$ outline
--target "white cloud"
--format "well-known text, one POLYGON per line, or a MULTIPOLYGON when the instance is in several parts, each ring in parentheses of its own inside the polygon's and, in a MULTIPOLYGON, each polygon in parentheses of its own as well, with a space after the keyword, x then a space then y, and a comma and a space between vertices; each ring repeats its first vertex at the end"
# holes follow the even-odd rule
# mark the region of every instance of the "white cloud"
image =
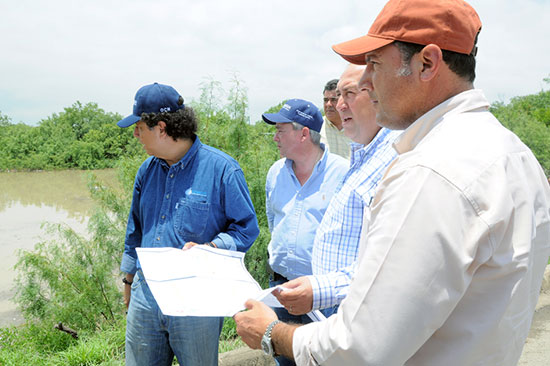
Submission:
MULTIPOLYGON (((196 99, 200 96, 199 83, 206 77, 212 77, 226 84, 234 70, 248 86, 251 121, 257 121, 264 110, 286 98, 297 97, 308 99, 320 106, 322 87, 326 81, 339 76, 346 63, 329 48, 332 44, 365 34, 385 2, 380 0, 364 1, 260 1, 246 0, 224 1, 219 0, 191 1, 113 1, 104 0, 88 1, 60 0, 51 2, 20 0, 0 3, 3 20, 0 24, 1 75, 0 92, 0 111, 18 122, 34 123, 62 110, 77 101, 98 103, 103 109, 125 115, 130 113, 134 94, 140 86, 156 81, 173 85, 187 100, 196 99)), ((517 1, 477 0, 471 2, 480 15, 483 25, 479 43, 477 87, 483 88, 490 101, 505 100, 514 96, 539 92, 543 86, 542 79, 550 74, 550 50, 547 39, 550 32, 550 5, 548 1, 525 0, 519 6, 517 1)))

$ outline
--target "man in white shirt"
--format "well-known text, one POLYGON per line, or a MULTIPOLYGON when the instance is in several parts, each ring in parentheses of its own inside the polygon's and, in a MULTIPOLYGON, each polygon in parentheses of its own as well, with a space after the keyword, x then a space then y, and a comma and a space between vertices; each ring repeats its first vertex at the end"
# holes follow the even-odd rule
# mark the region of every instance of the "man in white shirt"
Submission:
POLYGON ((329 151, 350 160, 350 150, 351 139, 345 134, 341 118, 336 108, 338 101, 337 89, 338 79, 334 79, 327 82, 323 90, 323 94, 324 122, 320 130, 321 142, 329 147, 329 151))
POLYGON ((324 321, 300 327, 277 322, 270 309, 252 299, 247 302, 248 311, 236 315, 237 331, 248 345, 255 348, 272 346, 274 352, 293 357, 299 365, 516 365, 528 333, 550 251, 550 189, 542 169, 529 149, 512 133, 503 127, 488 111, 489 105, 482 92, 474 89, 476 43, 481 24, 476 11, 463 1, 390 0, 370 28, 368 35, 332 47, 349 62, 367 65, 360 85, 368 90, 377 111, 377 122, 384 127, 405 130, 395 145, 399 156, 388 169, 371 204, 369 226, 360 248, 357 271, 337 314, 324 321))

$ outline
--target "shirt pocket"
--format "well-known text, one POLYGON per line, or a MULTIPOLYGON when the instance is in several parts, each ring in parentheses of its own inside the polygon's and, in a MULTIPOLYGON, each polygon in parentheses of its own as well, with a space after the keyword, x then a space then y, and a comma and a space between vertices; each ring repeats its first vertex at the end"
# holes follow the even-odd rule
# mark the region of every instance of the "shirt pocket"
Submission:
POLYGON ((204 234, 209 215, 209 208, 210 206, 207 195, 203 193, 197 193, 187 189, 185 196, 176 204, 176 212, 174 224, 176 232, 180 235, 187 241, 199 241, 199 242, 207 240, 202 238, 204 234))

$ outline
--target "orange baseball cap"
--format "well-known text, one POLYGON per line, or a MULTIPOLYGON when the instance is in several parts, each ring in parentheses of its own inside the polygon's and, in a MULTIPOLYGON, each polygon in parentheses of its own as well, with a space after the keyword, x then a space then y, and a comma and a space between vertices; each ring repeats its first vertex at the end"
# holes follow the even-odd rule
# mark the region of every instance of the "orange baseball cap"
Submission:
POLYGON ((474 54, 477 50, 475 46, 477 36, 481 28, 481 22, 477 13, 469 4, 462 0, 389 0, 372 25, 367 35, 332 46, 333 50, 351 63, 361 65, 365 64, 364 54, 382 47, 396 41, 408 42, 422 45, 437 44, 441 49, 464 54, 474 54))

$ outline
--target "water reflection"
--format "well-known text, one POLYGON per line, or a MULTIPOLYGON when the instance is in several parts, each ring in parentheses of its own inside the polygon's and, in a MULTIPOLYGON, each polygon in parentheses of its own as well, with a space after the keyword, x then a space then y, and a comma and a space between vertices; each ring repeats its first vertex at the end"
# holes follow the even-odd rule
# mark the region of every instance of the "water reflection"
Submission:
MULTIPOLYGON (((87 178, 90 172, 66 170, 66 171, 28 172, 0 173, 0 213, 16 202, 25 206, 29 205, 40 206, 50 206, 66 211, 70 217, 82 217, 89 216, 93 208, 93 203, 86 188, 87 178)), ((92 171, 98 178, 110 185, 115 184, 115 171, 109 169, 92 171)))
MULTIPOLYGON (((22 319, 11 299, 14 293, 13 286, 15 275, 13 267, 16 262, 18 249, 31 250, 36 243, 47 239, 45 232, 41 227, 44 222, 59 223, 64 223, 83 235, 86 231, 87 219, 94 209, 94 202, 90 197, 87 187, 88 172, 78 171, 57 171, 53 172, 30 172, 0 173, 0 327, 20 323, 22 319)), ((111 185, 115 184, 115 170, 94 171, 100 180, 111 185)))

